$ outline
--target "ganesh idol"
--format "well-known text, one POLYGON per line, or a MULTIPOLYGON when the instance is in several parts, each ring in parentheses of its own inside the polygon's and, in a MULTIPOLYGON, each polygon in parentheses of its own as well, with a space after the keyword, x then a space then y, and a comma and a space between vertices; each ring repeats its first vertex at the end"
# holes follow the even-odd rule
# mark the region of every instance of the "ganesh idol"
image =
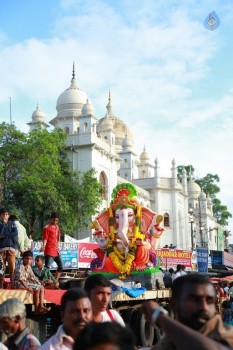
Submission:
POLYGON ((91 264, 91 267, 94 272, 107 272, 117 274, 123 279, 134 272, 152 272, 152 268, 156 267, 158 263, 155 250, 158 244, 158 241, 164 230, 161 225, 163 218, 160 214, 155 225, 152 225, 156 215, 153 211, 140 205, 136 197, 137 193, 136 188, 132 185, 128 183, 124 183, 116 186, 113 192, 110 207, 98 216, 92 225, 95 230, 93 235, 100 247, 95 250, 97 257, 91 264))

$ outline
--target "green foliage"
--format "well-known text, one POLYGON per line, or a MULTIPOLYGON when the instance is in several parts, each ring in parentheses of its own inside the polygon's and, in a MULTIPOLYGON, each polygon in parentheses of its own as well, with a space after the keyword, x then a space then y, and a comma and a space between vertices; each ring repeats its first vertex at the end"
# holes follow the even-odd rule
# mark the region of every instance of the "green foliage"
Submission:
MULTIPOLYGON (((228 210, 227 206, 223 205, 219 199, 217 199, 216 194, 220 192, 220 187, 217 185, 220 181, 220 177, 216 174, 212 174, 208 173, 207 175, 202 178, 196 179, 193 180, 201 187, 203 191, 211 197, 213 205, 213 214, 219 224, 226 226, 228 225, 228 219, 232 217, 232 215, 228 210)), ((182 171, 184 167, 187 170, 188 180, 190 179, 190 174, 192 174, 195 170, 193 166, 192 165, 184 166, 183 165, 177 167, 178 178, 181 183, 182 177, 182 171)))
POLYGON ((94 170, 90 170, 84 174, 74 172, 71 168, 65 152, 66 142, 66 136, 59 128, 49 133, 47 130, 33 131, 27 135, 17 130, 15 126, 4 123, 0 125, 0 171, 1 193, 1 205, 9 207, 11 211, 18 212, 22 222, 26 226, 28 230, 36 229, 41 235, 41 230, 49 217, 50 212, 55 210, 59 212, 61 217, 60 224, 62 232, 74 236, 75 232, 83 230, 101 202, 102 187, 96 179, 94 170))
POLYGON ((188 166, 183 165, 179 165, 178 167, 177 165, 177 175, 179 182, 182 182, 182 175, 183 167, 186 171, 187 173, 187 177, 188 181, 190 179, 190 175, 194 172, 194 169, 192 165, 186 165, 188 166))

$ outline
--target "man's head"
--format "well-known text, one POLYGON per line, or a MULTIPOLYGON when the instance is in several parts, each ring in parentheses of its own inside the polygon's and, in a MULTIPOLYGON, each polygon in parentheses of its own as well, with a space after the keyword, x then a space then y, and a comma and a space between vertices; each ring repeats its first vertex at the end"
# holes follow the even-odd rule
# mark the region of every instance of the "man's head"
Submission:
POLYGON ((16 215, 14 214, 12 214, 10 215, 8 220, 11 221, 18 221, 18 219, 16 215))
POLYGON ((50 222, 52 225, 56 225, 59 221, 59 216, 58 212, 52 212, 50 216, 50 222))
POLYGON ((201 328, 206 322, 214 317, 216 313, 215 300, 216 299, 215 290, 212 284, 211 284, 206 276, 198 274, 190 274, 177 278, 173 283, 172 288, 173 306, 173 310, 177 317, 180 322, 188 326, 193 329, 197 330, 201 328))
POLYGON ((19 300, 19 299, 16 298, 12 298, 7 300, 0 305, 0 330, 9 335, 17 333, 17 331, 21 329, 22 325, 24 325, 26 316, 26 309, 24 303, 19 300))
POLYGON ((3 222, 8 222, 9 215, 9 211, 5 208, 1 208, 0 211, 0 221, 3 222))
POLYGON ((33 257, 33 253, 30 251, 25 251, 23 254, 22 259, 23 257, 23 264, 26 265, 30 265, 30 266, 32 265, 33 257))
POLYGON ((92 321, 92 310, 91 303, 85 290, 78 288, 71 288, 62 296, 61 303, 61 316, 65 332, 69 335, 74 339, 77 335, 88 323, 92 321))
POLYGON ((45 260, 44 256, 40 255, 37 255, 35 259, 35 266, 39 268, 42 268, 45 262, 45 260))
POLYGON ((98 313, 106 310, 108 307, 110 300, 112 292, 111 287, 109 280, 100 274, 96 274, 90 276, 86 279, 84 287, 87 292, 92 304, 93 313, 98 313))
POLYGON ((106 322, 102 323, 91 323, 80 333, 76 339, 73 350, 132 350, 136 349, 135 344, 134 336, 132 332, 128 327, 124 327, 115 322, 106 322))

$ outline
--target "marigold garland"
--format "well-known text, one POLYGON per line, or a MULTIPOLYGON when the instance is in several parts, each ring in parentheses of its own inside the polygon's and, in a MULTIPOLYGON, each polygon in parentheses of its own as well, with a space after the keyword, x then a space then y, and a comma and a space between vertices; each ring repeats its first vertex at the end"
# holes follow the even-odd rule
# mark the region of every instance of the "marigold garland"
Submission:
POLYGON ((126 276, 130 274, 132 270, 133 266, 133 262, 135 258, 135 254, 137 247, 136 240, 145 240, 145 234, 140 233, 141 213, 141 206, 137 206, 137 210, 134 229, 134 234, 129 247, 129 251, 126 258, 118 249, 115 240, 117 232, 115 232, 113 221, 113 212, 112 208, 109 208, 109 220, 110 228, 108 245, 107 250, 108 248, 108 253, 114 265, 119 271, 123 280, 126 276))

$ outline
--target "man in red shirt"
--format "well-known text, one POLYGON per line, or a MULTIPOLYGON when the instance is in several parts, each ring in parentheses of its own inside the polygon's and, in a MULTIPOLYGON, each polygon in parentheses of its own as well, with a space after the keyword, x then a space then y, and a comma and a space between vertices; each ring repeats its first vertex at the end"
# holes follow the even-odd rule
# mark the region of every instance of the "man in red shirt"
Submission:
POLYGON ((59 247, 61 234, 60 231, 58 224, 59 218, 59 216, 57 212, 52 212, 50 216, 50 223, 44 227, 43 232, 43 245, 41 249, 44 253, 45 259, 45 266, 49 269, 54 260, 55 261, 57 265, 57 270, 55 275, 55 279, 58 280, 60 275, 63 270, 63 265, 60 253, 59 247))

